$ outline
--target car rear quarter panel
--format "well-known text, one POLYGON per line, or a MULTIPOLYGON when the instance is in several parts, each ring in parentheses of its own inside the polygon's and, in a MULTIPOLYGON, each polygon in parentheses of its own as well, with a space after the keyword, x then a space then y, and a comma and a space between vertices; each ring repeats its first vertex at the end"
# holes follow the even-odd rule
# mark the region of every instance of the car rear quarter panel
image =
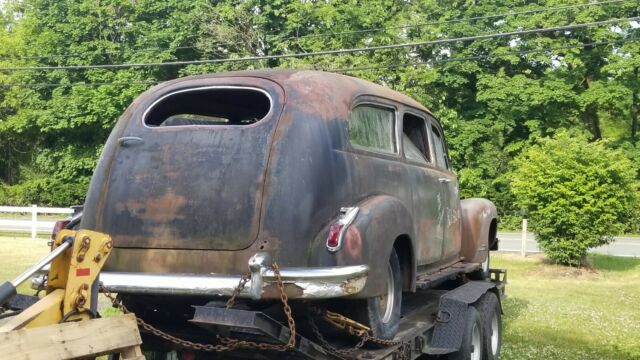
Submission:
POLYGON ((485 260, 489 253, 489 240, 492 221, 497 220, 497 211, 495 206, 490 200, 479 198, 471 198, 460 201, 462 217, 462 244, 461 255, 464 257, 465 261, 481 263, 485 260))
MULTIPOLYGON (((329 229, 328 225, 317 235, 312 245, 309 260, 311 266, 336 266, 365 264, 369 265, 370 270, 366 286, 362 291, 354 297, 361 298, 376 296, 384 293, 386 284, 385 276, 388 260, 396 239, 403 235, 415 240, 413 232, 413 220, 411 212, 404 202, 392 196, 386 195, 376 195, 352 205, 360 207, 358 215, 353 224, 348 228, 341 250, 335 253, 327 252, 326 241, 329 229)), ((416 264, 413 258, 409 266, 414 274, 416 264)), ((414 286, 415 278, 409 284, 410 289, 414 286)), ((411 244, 414 249, 415 244, 411 244)))

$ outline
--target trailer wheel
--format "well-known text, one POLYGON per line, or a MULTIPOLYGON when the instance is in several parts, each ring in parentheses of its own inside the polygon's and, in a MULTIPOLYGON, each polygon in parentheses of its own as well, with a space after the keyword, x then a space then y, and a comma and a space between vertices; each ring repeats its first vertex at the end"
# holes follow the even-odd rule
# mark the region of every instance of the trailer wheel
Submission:
POLYGON ((400 264, 396 251, 392 249, 387 269, 387 292, 384 296, 354 301, 352 311, 355 319, 371 328, 371 332, 374 337, 382 339, 392 339, 397 332, 400 320, 402 296, 402 280, 400 264))
POLYGON ((501 347, 502 331, 501 308, 496 294, 492 292, 488 292, 480 298, 476 305, 481 317, 483 320, 483 324, 485 336, 484 347, 487 360, 497 360, 499 357, 501 347))
POLYGON ((467 307, 465 330, 462 340, 462 344, 460 350, 447 356, 447 360, 484 360, 483 351, 483 337, 484 329, 482 319, 477 310, 472 306, 467 307))

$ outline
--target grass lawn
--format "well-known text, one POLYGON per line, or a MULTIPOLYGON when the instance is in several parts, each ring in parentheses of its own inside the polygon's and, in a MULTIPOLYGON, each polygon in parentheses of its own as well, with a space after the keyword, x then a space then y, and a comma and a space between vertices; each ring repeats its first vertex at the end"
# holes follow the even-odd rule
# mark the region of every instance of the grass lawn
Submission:
POLYGON ((618 359, 623 360, 640 359, 640 259, 595 255, 591 256, 592 270, 569 268, 546 264, 541 256, 521 258, 517 255, 500 254, 492 256, 492 267, 508 268, 507 297, 504 302, 504 335, 501 359, 550 359, 601 360, 618 359))
MULTIPOLYGON (((66 214, 46 214, 38 213, 37 216, 38 221, 54 221, 66 219, 70 215, 66 214)), ((27 220, 32 220, 32 213, 8 213, 4 212, 0 214, 0 218, 27 220)))
MULTIPOLYGON (((640 259, 595 255, 590 258, 593 270, 576 269, 546 264, 541 256, 534 256, 523 259, 516 255, 492 254, 492 266, 508 269, 507 297, 504 302, 504 334, 501 360, 533 359, 592 360, 623 360, 640 359, 640 259)), ((0 281, 10 280, 48 252, 47 239, 32 240, 24 237, 0 237, 0 281)), ((24 293, 33 293, 28 284, 23 284, 19 290, 24 293)), ((112 315, 118 312, 105 306, 103 315, 112 315)))
MULTIPOLYGON (((0 282, 11 280, 32 265, 38 260, 45 256, 50 251, 47 245, 48 239, 44 238, 38 238, 34 240, 28 237, 0 236, 0 282)), ((34 292, 30 287, 30 281, 26 281, 18 289, 19 292, 32 295, 34 292)))

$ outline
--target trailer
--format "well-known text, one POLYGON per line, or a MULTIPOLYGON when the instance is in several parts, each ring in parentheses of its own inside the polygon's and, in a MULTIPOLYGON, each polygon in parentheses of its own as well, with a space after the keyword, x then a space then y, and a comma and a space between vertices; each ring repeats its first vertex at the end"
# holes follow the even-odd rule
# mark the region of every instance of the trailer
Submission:
POLYGON ((393 340, 374 339, 367 335, 366 327, 336 313, 308 306, 295 306, 289 310, 295 325, 292 336, 291 324, 280 307, 273 307, 260 311, 230 308, 219 303, 203 306, 195 305, 189 328, 174 328, 166 332, 152 326, 140 328, 143 341, 142 350, 152 359, 198 359, 219 358, 242 359, 368 359, 470 359, 474 360, 497 359, 500 353, 502 326, 501 317, 502 311, 501 302, 505 295, 507 271, 503 269, 490 269, 490 280, 467 280, 463 263, 423 279, 416 293, 405 293, 402 305, 402 316, 399 331, 393 340), (216 339, 217 345, 198 343, 199 340, 216 339))
MULTIPOLYGON (((416 292, 403 295, 400 328, 393 340, 383 340, 372 337, 369 328, 336 312, 303 301, 289 305, 277 264, 272 264, 281 294, 281 304, 271 304, 258 311, 234 306, 235 295, 225 302, 215 301, 204 304, 194 302, 188 319, 168 319, 173 328, 161 327, 153 320, 153 325, 132 313, 99 280, 101 269, 113 246, 109 235, 88 231, 63 230, 56 238, 52 252, 17 278, 0 286, 0 303, 8 311, 0 315, 11 319, 0 326, 0 349, 2 357, 32 359, 67 359, 109 354, 111 360, 120 359, 186 359, 228 358, 237 359, 410 359, 434 357, 452 359, 493 360, 499 357, 502 330, 501 315, 507 277, 507 270, 491 269, 489 279, 472 281, 467 277, 479 264, 462 262, 419 277, 416 292), (47 293, 43 298, 16 295, 16 287, 49 263, 47 293), (125 315, 101 319, 97 311, 97 291, 102 291, 125 315)), ((251 278, 247 277, 239 283, 234 294, 238 294, 251 278)))

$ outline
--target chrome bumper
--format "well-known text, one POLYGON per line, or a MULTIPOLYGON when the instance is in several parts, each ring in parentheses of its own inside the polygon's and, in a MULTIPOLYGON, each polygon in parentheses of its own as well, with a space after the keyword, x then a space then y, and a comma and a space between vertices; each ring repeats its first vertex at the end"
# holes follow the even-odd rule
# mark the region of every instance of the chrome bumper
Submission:
MULTIPOLYGON (((158 274, 144 273, 102 272, 99 278, 106 288, 118 293, 158 295, 197 296, 231 296, 239 283, 241 276, 220 275, 216 274, 207 275, 199 274, 158 274)), ((280 268, 280 274, 288 297, 294 299, 324 299, 340 297, 356 294, 364 288, 367 279, 369 267, 365 265, 313 268, 280 268)), ((270 256, 266 253, 257 253, 248 262, 251 278, 240 293, 238 297, 254 299, 272 299, 279 298, 280 294, 279 290, 276 286, 276 277, 271 265, 270 256)), ((38 280, 34 279, 32 286, 38 286, 38 280)))

